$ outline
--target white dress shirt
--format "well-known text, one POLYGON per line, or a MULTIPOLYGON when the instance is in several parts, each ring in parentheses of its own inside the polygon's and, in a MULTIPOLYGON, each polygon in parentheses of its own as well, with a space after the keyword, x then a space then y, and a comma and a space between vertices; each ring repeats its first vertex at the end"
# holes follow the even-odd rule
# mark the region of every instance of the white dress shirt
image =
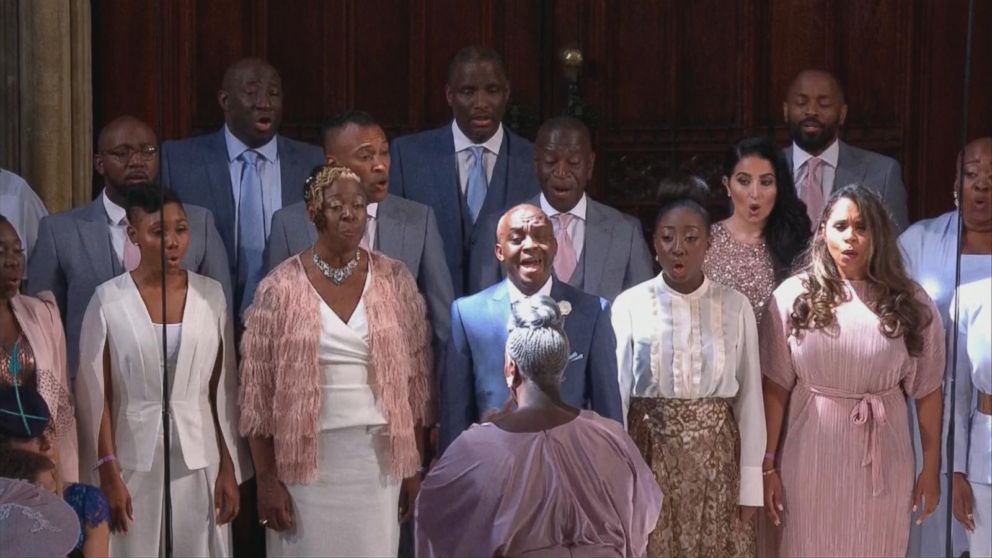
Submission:
POLYGON ((101 196, 106 213, 108 217, 108 222, 111 242, 117 258, 123 265, 124 253, 124 246, 127 241, 127 231, 126 210, 109 199, 104 188, 101 196))
MULTIPOLYGON (((824 163, 820 167, 822 192, 824 201, 828 199, 833 189, 839 155, 839 140, 835 139, 833 143, 817 157, 824 163)), ((805 163, 814 156, 792 143, 794 181, 797 188, 797 193, 801 199, 804 193, 798 190, 805 179, 808 167, 805 163)))
MULTIPOLYGON (((275 135, 269 142, 253 150, 259 154, 258 162, 259 174, 263 191, 263 203, 265 238, 269 237, 272 215, 282 207, 281 169, 278 153, 277 139, 275 135)), ((227 150, 235 212, 235 242, 237 242, 239 227, 239 209, 243 163, 237 159, 245 151, 251 149, 232 134, 225 123, 224 134, 227 150)))
MULTIPOLYGON (((575 206, 567 212, 575 217, 571 221, 568 227, 568 232, 571 238, 577 262, 581 259, 584 243, 587 211, 588 203, 586 194, 583 195, 575 206)), ((542 210, 552 221, 554 232, 557 235, 559 227, 559 219, 555 218, 560 212, 552 207, 543 193, 540 196, 540 206, 542 210)))
POLYGON ((521 300, 529 299, 534 296, 545 295, 550 296, 553 283, 553 279, 549 277, 545 284, 535 293, 532 295, 527 295, 520 291, 509 278, 505 279, 508 289, 509 300, 511 304, 521 300))
POLYGON ((451 122, 454 140, 454 144, 458 166, 460 187, 463 197, 466 193, 469 175, 472 165, 473 157, 469 148, 476 145, 481 145, 484 149, 483 154, 483 161, 485 165, 487 184, 491 183, 496 162, 504 137, 504 131, 500 123, 496 131, 485 143, 476 144, 463 133, 455 121, 451 122))

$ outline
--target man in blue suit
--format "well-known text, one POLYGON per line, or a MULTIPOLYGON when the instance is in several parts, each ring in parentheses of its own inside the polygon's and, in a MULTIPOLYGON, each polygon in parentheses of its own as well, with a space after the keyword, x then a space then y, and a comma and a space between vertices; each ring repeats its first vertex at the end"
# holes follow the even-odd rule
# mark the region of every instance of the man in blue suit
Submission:
POLYGON ((277 210, 303 200, 303 183, 312 168, 323 163, 324 157, 319 147, 288 139, 277 134, 282 116, 282 90, 280 74, 270 65, 259 59, 249 58, 237 62, 226 70, 218 97, 225 119, 224 128, 214 133, 182 140, 165 142, 163 146, 162 181, 177 191, 184 201, 208 208, 213 214, 228 254, 236 307, 241 313, 251 302, 255 288, 264 274, 263 254, 272 216, 277 210))
POLYGON ((508 211, 499 222, 495 254, 505 269, 507 279, 471 296, 456 300, 452 306, 451 335, 440 380, 440 441, 442 451, 473 423, 483 421, 504 409, 510 396, 503 373, 510 303, 539 294, 549 295, 558 302, 565 317, 565 328, 572 351, 561 387, 561 398, 570 405, 593 410, 603 416, 622 421, 622 411, 618 385, 615 336, 611 326, 609 304, 604 299, 587 294, 553 277, 552 267, 557 247, 551 222, 537 206, 521 205, 508 211))
POLYGON ((476 225, 487 214, 500 214, 508 208, 532 198, 540 191, 533 170, 533 144, 504 128, 501 123, 510 93, 510 85, 500 56, 491 48, 469 47, 457 52, 449 65, 445 95, 453 114, 452 124, 397 139, 391 145, 390 191, 394 194, 430 206, 437 216, 455 296, 466 294, 468 248, 473 237, 481 232, 476 225))
MULTIPOLYGON (((589 198, 585 189, 592 176, 595 157, 588 128, 574 117, 562 116, 545 121, 538 132, 535 149, 534 167, 543 193, 529 201, 541 208, 552 221, 558 245, 554 266, 556 277, 588 293, 613 301, 621 292, 654 276, 654 267, 639 220, 589 198)), ((486 232, 474 240, 470 250, 469 291, 476 292, 502 279, 504 275, 489 242, 495 233, 498 216, 489 215, 481 228, 486 232)))
MULTIPOLYGON (((388 185, 390 162, 389 146, 384 132, 371 116, 364 112, 354 111, 337 115, 322 126, 322 135, 328 163, 346 166, 355 172, 363 182, 367 195, 368 226, 363 244, 404 263, 413 276, 426 302, 434 336, 434 354, 439 358, 447 342, 450 325, 450 309, 453 297, 450 275, 444 257, 443 245, 432 208, 389 194, 388 185)), ((317 232, 302 201, 279 210, 274 216, 265 258, 267 271, 316 242, 317 232)))
MULTIPOLYGON (((158 139, 149 125, 131 116, 123 116, 113 120, 101 130, 97 140, 94 167, 104 182, 103 193, 85 206, 44 218, 40 223, 37 243, 29 261, 27 290, 33 294, 51 290, 59 306, 66 332, 68 369, 70 377, 75 378, 78 361, 79 341, 83 315, 98 285, 129 270, 125 267, 125 255, 134 245, 128 246, 125 209, 127 193, 130 188, 153 181, 159 173, 158 139)), ((190 242, 182 267, 219 281, 231 302, 231 285, 226 252, 209 211, 183 201, 190 228, 190 242)))

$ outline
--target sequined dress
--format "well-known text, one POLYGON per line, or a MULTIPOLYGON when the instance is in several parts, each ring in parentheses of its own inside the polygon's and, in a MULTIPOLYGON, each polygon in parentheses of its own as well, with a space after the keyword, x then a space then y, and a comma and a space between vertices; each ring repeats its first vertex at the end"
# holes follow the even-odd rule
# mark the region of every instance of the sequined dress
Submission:
POLYGON ((22 334, 12 348, 0 347, 0 386, 12 386, 15 382, 20 386, 32 387, 37 390, 48 406, 53 420, 49 423, 48 434, 57 437, 74 427, 73 412, 70 395, 58 378, 48 369, 38 370, 34 352, 26 337, 22 334), (17 366, 12 365, 16 352, 17 366))
POLYGON ((776 285, 774 266, 771 253, 764 240, 754 246, 737 241, 723 223, 719 222, 713 225, 711 231, 711 244, 706 254, 703 267, 705 275, 715 281, 738 291, 747 297, 755 313, 756 321, 760 323, 768 301, 776 285))

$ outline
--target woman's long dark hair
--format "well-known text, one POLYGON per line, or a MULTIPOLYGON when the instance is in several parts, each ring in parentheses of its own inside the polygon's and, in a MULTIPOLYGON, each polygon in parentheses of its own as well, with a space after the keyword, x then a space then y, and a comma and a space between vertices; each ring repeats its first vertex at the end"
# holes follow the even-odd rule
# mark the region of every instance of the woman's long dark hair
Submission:
POLYGON ((846 198, 856 204, 871 240, 869 259, 866 272, 870 295, 866 302, 879 317, 879 330, 888 338, 903 338, 908 352, 913 357, 919 356, 924 350, 924 331, 933 319, 929 308, 915 297, 921 288, 912 281, 905 269, 897 242, 897 236, 889 214, 877 194, 859 185, 848 185, 834 192, 821 213, 818 230, 802 259, 799 271, 806 273, 802 281, 804 292, 796 298, 790 315, 793 335, 800 336, 803 330, 826 329, 836 324, 835 308, 850 298, 843 279, 828 249, 823 233, 827 219, 838 200, 846 198))
POLYGON ((724 163, 724 175, 728 180, 732 179, 734 171, 742 159, 751 156, 758 157, 769 162, 774 170, 777 194, 775 202, 764 229, 764 239, 771 253, 777 279, 782 280, 790 274, 798 256, 806 249, 810 240, 812 226, 804 204, 798 197, 791 170, 783 152, 768 137, 752 137, 740 141, 728 150, 724 163))

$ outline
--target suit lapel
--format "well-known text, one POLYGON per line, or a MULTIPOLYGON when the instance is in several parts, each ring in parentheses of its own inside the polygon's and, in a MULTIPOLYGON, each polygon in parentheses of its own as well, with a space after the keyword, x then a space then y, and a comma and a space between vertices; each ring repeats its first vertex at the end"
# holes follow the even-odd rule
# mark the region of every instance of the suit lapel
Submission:
POLYGON ((510 151, 509 147, 510 141, 510 132, 504 127, 505 132, 496 161, 491 179, 489 182, 485 200, 480 212, 480 216, 499 211, 506 206, 507 184, 509 173, 509 169, 510 151))
POLYGON ((232 247, 235 236, 235 207, 231 179, 230 162, 222 129, 211 138, 203 161, 209 182, 212 201, 211 209, 215 212, 214 217, 217 224, 231 241, 232 247))
POLYGON ((405 224, 398 214, 395 204, 391 202, 390 195, 379 204, 376 218, 375 249, 397 259, 403 259, 404 252, 405 224))
POLYGON ((861 160, 857 158, 844 142, 839 142, 838 164, 835 173, 834 183, 832 187, 831 192, 850 184, 861 184, 865 175, 864 166, 861 160))
POLYGON ((598 288, 609 252, 612 239, 612 228, 605 219, 594 201, 588 198, 586 228, 582 258, 584 262, 584 277, 583 284, 585 292, 595 292, 598 288))
POLYGON ((108 218, 100 196, 89 204, 84 211, 81 220, 77 221, 77 228, 84 250, 84 254, 82 254, 92 267, 95 276, 102 282, 125 271, 117 257, 111 241, 108 218), (109 275, 106 270, 112 270, 109 275))
MULTIPOLYGON (((436 208, 442 207, 447 209, 447 215, 443 216, 439 213, 439 225, 445 222, 445 218, 454 220, 453 224, 461 234, 461 245, 465 246, 471 230, 464 219, 464 201, 461 195, 458 173, 458 165, 455 153, 453 134, 449 126, 439 130, 432 147, 434 154, 432 159, 442 162, 431 167, 433 181, 425 193, 433 202, 424 204, 436 208)), ((461 279, 456 279, 456 283, 460 283, 461 279)))
MULTIPOLYGON (((302 165, 299 154, 292 144, 280 135, 277 135, 277 145, 280 168, 282 207, 287 207, 299 201, 300 196, 299 192, 303 190, 303 181, 299 177, 301 173, 297 171, 302 165)), ((305 170, 308 174, 310 169, 305 170)))
POLYGON ((190 274, 184 308, 179 350, 173 376, 173 381, 170 391, 171 397, 185 400, 190 388, 196 389, 200 386, 189 386, 190 373, 193 369, 197 340, 206 325, 205 318, 212 315, 200 292, 198 278, 190 274))

